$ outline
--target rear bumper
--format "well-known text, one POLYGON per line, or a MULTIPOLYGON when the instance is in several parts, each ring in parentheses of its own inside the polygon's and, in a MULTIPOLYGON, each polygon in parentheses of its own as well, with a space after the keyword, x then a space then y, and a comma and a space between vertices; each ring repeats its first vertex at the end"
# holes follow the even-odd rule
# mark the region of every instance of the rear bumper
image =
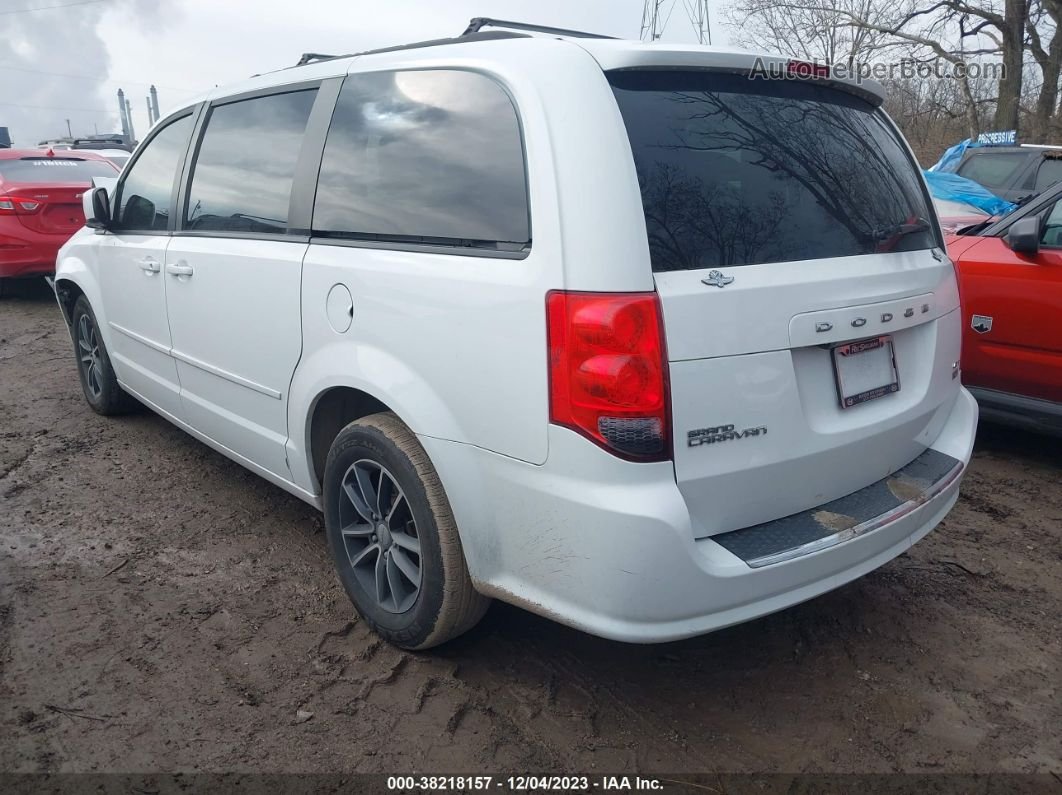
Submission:
POLYGON ((965 468, 964 462, 932 449, 928 449, 906 466, 894 473, 853 493, 803 512, 765 523, 713 536, 712 540, 745 561, 752 568, 759 568, 799 558, 887 527, 938 497, 960 477, 965 468))
POLYGON ((47 276, 54 275, 55 271, 55 263, 42 262, 10 263, 0 263, 0 278, 25 278, 39 276, 47 276))
POLYGON ((15 277, 23 277, 54 274, 58 252, 67 237, 35 235, 31 240, 24 234, 16 238, 0 233, 0 278, 15 277))
POLYGON ((956 502, 963 469, 970 459, 977 420, 977 404, 966 390, 960 390, 942 430, 930 449, 954 460, 960 470, 936 481, 926 497, 864 530, 791 559, 754 567, 712 538, 695 539, 692 521, 669 464, 631 464, 614 458, 567 430, 550 426, 550 457, 544 466, 533 466, 468 446, 429 438, 421 439, 437 468, 454 510, 473 580, 483 592, 599 636, 630 642, 668 641, 701 634, 776 611, 827 592, 869 572, 908 549, 938 524, 956 502))

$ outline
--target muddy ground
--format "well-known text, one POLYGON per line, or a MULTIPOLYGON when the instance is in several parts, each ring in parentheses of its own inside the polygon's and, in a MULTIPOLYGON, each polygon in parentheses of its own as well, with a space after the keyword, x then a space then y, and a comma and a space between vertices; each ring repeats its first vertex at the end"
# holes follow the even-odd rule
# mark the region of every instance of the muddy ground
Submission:
POLYGON ((0 771, 244 771, 445 772, 508 771, 1059 772, 1062 668, 1062 451, 1058 442, 994 427, 983 427, 959 504, 943 525, 909 553, 847 587, 785 612, 692 641, 659 646, 628 646, 589 637, 511 607, 496 604, 476 631, 433 653, 409 654, 383 644, 358 620, 333 577, 319 514, 147 412, 114 421, 98 417, 83 404, 66 329, 48 292, 41 288, 0 304, 0 771))

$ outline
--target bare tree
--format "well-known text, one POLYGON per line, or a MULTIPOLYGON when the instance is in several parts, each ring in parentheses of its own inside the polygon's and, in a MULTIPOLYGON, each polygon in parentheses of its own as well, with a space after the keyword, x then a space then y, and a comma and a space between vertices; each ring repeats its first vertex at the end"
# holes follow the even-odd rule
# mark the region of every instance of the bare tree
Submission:
POLYGON ((1058 96, 1062 63, 1062 0, 1034 0, 1026 23, 1027 49, 1040 70, 1041 80, 1030 124, 1033 132, 1043 142, 1058 141, 1062 132, 1062 126, 1058 117, 1058 96))
POLYGON ((852 24, 855 19, 867 20, 882 28, 892 27, 893 22, 887 15, 887 4, 878 0, 838 0, 836 7, 824 7, 821 0, 799 3, 780 4, 771 0, 738 0, 726 10, 726 19, 733 32, 732 38, 741 46, 751 49, 768 49, 795 58, 821 61, 832 64, 843 63, 854 68, 869 63, 878 53, 896 43, 885 33, 852 24))
POLYGON ((887 95, 885 107, 891 117, 896 120, 920 161, 927 165, 935 161, 943 150, 957 141, 970 136, 971 115, 978 120, 972 123, 978 129, 982 128, 986 117, 990 117, 994 108, 996 88, 995 81, 983 80, 971 81, 965 86, 958 80, 914 73, 910 76, 887 80, 885 84, 887 95), (972 105, 966 94, 973 96, 972 105))
MULTIPOLYGON (((1001 129, 1018 128, 1022 87, 1022 65, 1026 24, 1030 0, 941 0, 930 6, 907 0, 892 4, 879 0, 840 0, 828 6, 820 0, 790 0, 778 4, 763 0, 738 0, 729 17, 730 24, 741 31, 737 37, 745 44, 767 45, 784 53, 858 65, 873 62, 886 51, 923 63, 936 60, 949 64, 962 92, 968 133, 974 135, 981 130, 984 103, 963 68, 970 60, 998 54, 1002 59, 1004 71, 996 86, 994 126, 1001 129)), ((1038 0, 1042 2, 1062 2, 1058 0, 1038 0)))

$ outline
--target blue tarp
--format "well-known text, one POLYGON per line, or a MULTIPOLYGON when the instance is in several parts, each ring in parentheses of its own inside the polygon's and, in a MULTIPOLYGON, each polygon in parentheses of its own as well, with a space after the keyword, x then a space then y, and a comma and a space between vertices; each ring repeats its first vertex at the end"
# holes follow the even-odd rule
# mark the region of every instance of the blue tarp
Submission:
POLYGON ((955 174, 939 171, 927 170, 923 172, 932 196, 941 199, 965 203, 978 208, 992 215, 1003 215, 1013 210, 1017 206, 992 193, 978 183, 955 174))
POLYGON ((957 168, 965 151, 969 148, 981 145, 972 139, 966 139, 947 149, 936 163, 927 170, 934 173, 953 173, 957 168))

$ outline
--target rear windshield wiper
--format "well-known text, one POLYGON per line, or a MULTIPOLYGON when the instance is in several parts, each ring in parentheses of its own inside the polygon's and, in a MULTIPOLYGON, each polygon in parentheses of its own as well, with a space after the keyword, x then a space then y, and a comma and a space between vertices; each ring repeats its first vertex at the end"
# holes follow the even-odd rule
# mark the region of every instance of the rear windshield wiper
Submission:
POLYGON ((876 251, 881 252, 892 251, 902 238, 915 234, 932 231, 931 223, 924 218, 916 217, 891 227, 875 230, 872 234, 873 240, 877 243, 876 251))

